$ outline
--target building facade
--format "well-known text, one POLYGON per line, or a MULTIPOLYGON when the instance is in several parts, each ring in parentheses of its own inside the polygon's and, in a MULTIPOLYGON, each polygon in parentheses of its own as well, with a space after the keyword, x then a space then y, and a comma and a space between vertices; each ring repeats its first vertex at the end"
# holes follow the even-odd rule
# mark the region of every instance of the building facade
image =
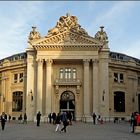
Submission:
POLYGON ((95 35, 94 37, 89 36, 88 34, 78 23, 77 17, 66 14, 66 16, 61 16, 54 28, 49 30, 46 36, 42 37, 38 31, 36 31, 36 27, 32 27, 32 30, 29 35, 28 43, 28 47, 26 48, 26 52, 14 55, 4 59, 0 60, 0 113, 4 111, 16 118, 21 114, 27 112, 28 120, 33 121, 35 119, 36 114, 39 110, 42 114, 42 120, 45 121, 49 113, 54 112, 67 111, 71 111, 75 120, 91 121, 92 119, 91 115, 94 112, 101 115, 105 119, 109 119, 117 116, 120 117, 124 117, 128 118, 132 112, 136 111, 140 112, 140 60, 120 53, 111 52, 108 45, 108 37, 102 26, 100 29, 95 35))

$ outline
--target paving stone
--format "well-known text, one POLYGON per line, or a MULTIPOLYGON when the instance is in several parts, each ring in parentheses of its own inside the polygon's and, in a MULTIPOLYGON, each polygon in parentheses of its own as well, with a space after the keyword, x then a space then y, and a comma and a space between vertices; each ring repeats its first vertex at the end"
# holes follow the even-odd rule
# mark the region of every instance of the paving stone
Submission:
POLYGON ((30 122, 27 124, 19 124, 16 122, 8 123, 7 121, 5 129, 3 132, 0 128, 0 140, 140 140, 140 134, 137 134, 131 133, 131 128, 129 123, 119 123, 115 124, 111 122, 109 123, 94 125, 91 123, 74 122, 72 123, 74 124, 67 127, 67 131, 68 132, 64 133, 55 132, 55 125, 47 123, 41 123, 40 127, 38 127, 37 128, 36 123, 30 122))

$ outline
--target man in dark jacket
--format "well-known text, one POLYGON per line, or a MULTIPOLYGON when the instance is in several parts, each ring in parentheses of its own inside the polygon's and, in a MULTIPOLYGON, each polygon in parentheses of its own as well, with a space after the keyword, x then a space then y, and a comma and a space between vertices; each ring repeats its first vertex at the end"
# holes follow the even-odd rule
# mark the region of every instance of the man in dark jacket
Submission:
POLYGON ((3 131, 5 127, 5 122, 7 121, 6 118, 7 120, 6 116, 7 115, 3 112, 0 118, 1 120, 1 126, 3 131))
POLYGON ((36 118, 37 120, 37 126, 40 126, 40 122, 41 116, 40 110, 37 114, 36 118))

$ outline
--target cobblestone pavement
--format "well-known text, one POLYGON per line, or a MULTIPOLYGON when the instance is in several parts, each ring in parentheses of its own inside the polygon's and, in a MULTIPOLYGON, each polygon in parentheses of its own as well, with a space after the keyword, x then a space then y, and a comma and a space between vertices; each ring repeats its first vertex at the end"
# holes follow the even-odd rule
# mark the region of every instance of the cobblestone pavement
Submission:
POLYGON ((6 126, 4 131, 3 132, 0 128, 0 140, 140 140, 140 134, 135 134, 131 133, 131 131, 130 124, 126 123, 120 123, 116 124, 109 122, 111 123, 109 123, 94 125, 91 123, 74 122, 72 123, 74 124, 67 127, 67 131, 68 132, 64 133, 55 132, 55 125, 46 123, 41 123, 40 127, 38 127, 37 128, 36 123, 31 122, 27 124, 18 124, 17 122, 11 123, 9 123, 7 122, 6 126))

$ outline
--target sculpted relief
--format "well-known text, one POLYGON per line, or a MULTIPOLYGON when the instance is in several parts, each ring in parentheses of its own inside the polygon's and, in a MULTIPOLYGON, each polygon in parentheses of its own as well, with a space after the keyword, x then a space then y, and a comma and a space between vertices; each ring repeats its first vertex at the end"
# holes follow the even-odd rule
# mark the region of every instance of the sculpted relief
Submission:
POLYGON ((49 30, 47 36, 45 37, 49 37, 53 35, 57 35, 58 33, 62 33, 63 31, 70 30, 77 33, 81 34, 85 36, 88 36, 88 33, 82 28, 81 27, 78 23, 77 17, 76 16, 72 16, 68 13, 67 12, 66 16, 62 16, 60 17, 58 22, 57 23, 55 27, 49 30))

